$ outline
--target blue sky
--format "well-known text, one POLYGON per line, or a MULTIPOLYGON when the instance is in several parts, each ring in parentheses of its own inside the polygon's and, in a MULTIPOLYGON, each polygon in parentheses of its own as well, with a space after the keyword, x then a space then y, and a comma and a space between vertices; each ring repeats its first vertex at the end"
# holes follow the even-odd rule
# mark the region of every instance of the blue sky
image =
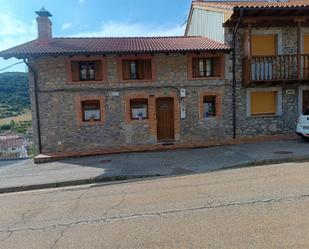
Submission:
MULTIPOLYGON (((183 35, 185 26, 184 24, 188 16, 191 0, 9 0, 0 0, 0 51, 37 38, 36 22, 36 15, 34 11, 38 10, 43 6, 53 15, 52 19, 53 25, 53 36, 57 37, 72 36, 86 36, 90 37, 97 36, 158 36, 183 35)), ((7 60, 0 59, 0 69, 15 63, 17 60, 13 59, 7 60)), ((25 65, 22 64, 11 68, 5 71, 25 71, 25 65)))

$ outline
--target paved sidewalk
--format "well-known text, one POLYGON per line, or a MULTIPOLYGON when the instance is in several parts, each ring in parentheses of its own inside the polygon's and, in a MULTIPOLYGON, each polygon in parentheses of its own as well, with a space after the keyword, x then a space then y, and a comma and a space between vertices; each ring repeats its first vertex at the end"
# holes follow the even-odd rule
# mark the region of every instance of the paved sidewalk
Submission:
POLYGON ((136 178, 159 176, 166 176, 197 173, 203 173, 211 171, 230 168, 298 160, 309 160, 309 144, 299 140, 291 140, 289 141, 283 141, 213 147, 209 148, 158 152, 128 153, 80 158, 75 158, 40 164, 34 164, 33 160, 13 161, 0 161, 0 193, 52 187, 65 186, 112 180, 120 180, 136 178))

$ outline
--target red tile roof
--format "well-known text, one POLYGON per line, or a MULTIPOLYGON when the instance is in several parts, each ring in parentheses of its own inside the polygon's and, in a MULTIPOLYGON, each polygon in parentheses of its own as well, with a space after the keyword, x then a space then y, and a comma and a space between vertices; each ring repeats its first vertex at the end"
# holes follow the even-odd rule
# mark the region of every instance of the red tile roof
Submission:
POLYGON ((130 53, 163 53, 184 52, 197 51, 195 52, 210 51, 229 51, 230 49, 227 45, 204 37, 184 37, 181 36, 177 37, 133 37, 111 38, 53 38, 51 42, 47 45, 39 45, 36 40, 14 47, 4 51, 0 52, 0 56, 6 58, 14 57, 23 58, 32 56, 47 55, 78 54, 107 54, 130 53))
POLYGON ((198 2, 194 2, 194 4, 199 5, 210 7, 226 9, 243 8, 284 8, 303 7, 309 7, 309 1, 307 0, 288 0, 274 1, 276 0, 270 1, 253 1, 247 0, 249 1, 210 1, 198 2))

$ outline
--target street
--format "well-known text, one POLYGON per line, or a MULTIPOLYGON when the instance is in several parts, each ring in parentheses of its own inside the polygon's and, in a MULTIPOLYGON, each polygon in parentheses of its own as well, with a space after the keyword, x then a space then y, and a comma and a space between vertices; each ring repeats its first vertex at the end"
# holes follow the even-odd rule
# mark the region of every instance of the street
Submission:
POLYGON ((144 248, 175 248, 180 249, 215 248, 309 248, 309 163, 289 163, 285 164, 234 169, 194 175, 141 180, 137 181, 111 183, 6 194, 0 195, 0 248, 4 249, 87 248, 129 249, 144 248))

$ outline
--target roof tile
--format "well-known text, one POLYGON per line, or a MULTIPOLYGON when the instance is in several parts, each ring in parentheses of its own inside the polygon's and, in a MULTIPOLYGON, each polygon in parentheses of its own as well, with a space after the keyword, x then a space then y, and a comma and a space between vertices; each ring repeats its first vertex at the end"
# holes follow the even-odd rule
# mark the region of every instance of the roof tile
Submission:
POLYGON ((14 57, 21 58, 32 56, 47 55, 76 54, 106 54, 129 53, 151 53, 170 52, 209 51, 227 51, 231 48, 224 44, 205 37, 192 36, 190 37, 177 36, 175 37, 143 37, 99 38, 53 38, 51 42, 47 45, 42 45, 38 44, 37 40, 32 41, 1 52, 0 51, 0 56, 6 58, 14 57))

